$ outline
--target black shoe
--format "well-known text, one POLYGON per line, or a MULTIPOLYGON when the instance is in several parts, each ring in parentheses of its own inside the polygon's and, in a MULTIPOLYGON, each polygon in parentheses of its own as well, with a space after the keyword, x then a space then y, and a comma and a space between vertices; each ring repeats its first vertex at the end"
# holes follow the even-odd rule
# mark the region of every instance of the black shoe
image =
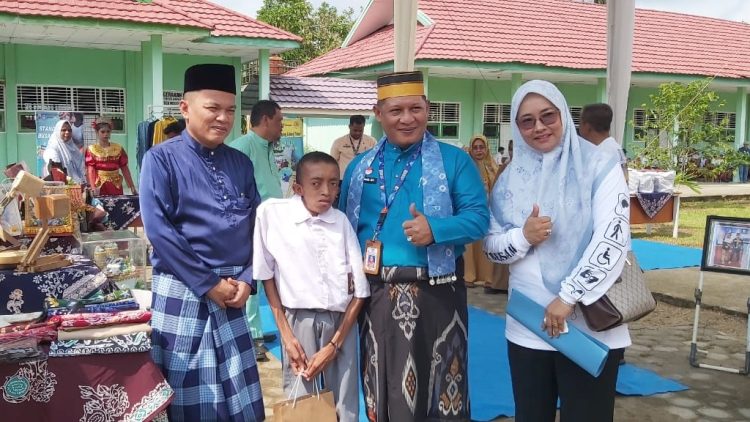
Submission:
POLYGON ((507 294, 507 289, 497 289, 489 287, 484 287, 484 293, 487 294, 507 294))
POLYGON ((277 335, 272 333, 270 334, 265 334, 263 337, 263 342, 268 343, 274 342, 277 338, 277 335))
POLYGON ((254 340, 254 348, 257 354, 258 353, 264 353, 268 352, 268 350, 262 340, 254 340))
POLYGON ((270 360, 264 352, 256 351, 255 353, 255 357, 257 362, 267 362, 270 360))

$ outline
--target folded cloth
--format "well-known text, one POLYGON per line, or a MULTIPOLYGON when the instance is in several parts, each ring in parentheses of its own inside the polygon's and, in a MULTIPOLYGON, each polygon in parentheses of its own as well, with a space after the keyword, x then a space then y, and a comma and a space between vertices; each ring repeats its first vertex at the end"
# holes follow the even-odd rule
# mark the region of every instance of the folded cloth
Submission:
POLYGON ((0 315, 0 327, 5 327, 13 324, 24 323, 35 321, 40 318, 43 314, 43 312, 33 312, 29 313, 25 313, 6 315, 0 315))
POLYGON ((48 317, 64 315, 74 313, 109 313, 133 310, 139 309, 139 303, 134 299, 125 299, 117 301, 105 303, 97 303, 86 305, 82 307, 76 304, 65 307, 51 307, 46 310, 48 317))
POLYGON ((104 303, 117 301, 125 299, 130 299, 133 297, 130 290, 116 290, 106 294, 100 291, 90 297, 82 299, 72 299, 49 297, 45 299, 45 307, 49 308, 78 307, 86 305, 104 303))
POLYGON ((60 317, 53 317, 44 322, 29 324, 19 324, 0 328, 0 343, 14 341, 19 339, 30 338, 49 341, 57 338, 57 329, 61 322, 60 317))
POLYGON ((135 333, 116 335, 100 339, 84 339, 58 340, 51 343, 49 351, 49 356, 55 357, 74 356, 97 354, 106 354, 129 353, 148 352, 151 348, 150 334, 146 332, 139 332, 135 333))
POLYGON ((84 275, 81 279, 69 286, 63 291, 62 296, 63 299, 72 300, 78 300, 86 297, 104 285, 107 280, 107 275, 101 272, 97 274, 90 274, 84 275))
POLYGON ((143 323, 138 324, 123 324, 104 327, 90 328, 71 331, 59 331, 58 336, 58 340, 73 340, 77 339, 81 340, 90 339, 102 339, 108 337, 120 335, 136 333, 140 332, 151 333, 151 329, 150 325, 143 323))
POLYGON ((59 329, 67 331, 91 327, 105 326, 118 324, 141 323, 149 322, 151 318, 151 312, 146 310, 133 310, 129 311, 102 313, 80 313, 61 315, 62 322, 59 329))
POLYGON ((39 341, 34 338, 24 338, 11 341, 0 342, 0 362, 16 362, 36 358, 42 355, 42 352, 38 346, 39 341))

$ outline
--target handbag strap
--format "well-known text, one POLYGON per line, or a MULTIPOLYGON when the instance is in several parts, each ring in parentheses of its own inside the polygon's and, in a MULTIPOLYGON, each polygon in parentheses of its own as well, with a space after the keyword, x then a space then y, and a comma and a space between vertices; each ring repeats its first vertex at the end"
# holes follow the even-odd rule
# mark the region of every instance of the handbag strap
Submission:
MULTIPOLYGON (((299 373, 296 378, 293 385, 289 395, 286 399, 291 400, 294 395, 292 407, 296 407, 296 402, 298 397, 299 397, 296 393, 302 383, 302 378, 303 374, 299 373)), ((314 393, 316 394, 316 397, 319 401, 320 395, 320 388, 316 378, 313 382, 314 393)))

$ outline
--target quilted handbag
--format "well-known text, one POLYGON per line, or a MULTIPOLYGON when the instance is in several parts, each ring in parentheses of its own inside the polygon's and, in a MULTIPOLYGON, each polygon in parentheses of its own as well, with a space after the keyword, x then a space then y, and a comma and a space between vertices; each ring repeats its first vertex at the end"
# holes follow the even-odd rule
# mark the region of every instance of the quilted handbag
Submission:
POLYGON ((630 250, 627 254, 627 259, 621 275, 610 288, 607 293, 595 302, 587 306, 581 304, 581 310, 589 328, 594 331, 604 331, 629 322, 635 321, 647 315, 655 309, 656 301, 646 284, 644 274, 633 253, 630 250))

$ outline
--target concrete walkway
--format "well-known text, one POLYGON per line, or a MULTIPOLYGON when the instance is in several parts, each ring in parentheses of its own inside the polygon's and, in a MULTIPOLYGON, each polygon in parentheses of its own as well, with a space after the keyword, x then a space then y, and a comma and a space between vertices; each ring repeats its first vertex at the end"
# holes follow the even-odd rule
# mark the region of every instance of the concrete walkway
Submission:
POLYGON ((681 193, 682 198, 711 197, 750 196, 750 183, 699 183, 699 188, 700 192, 696 193, 690 188, 681 185, 675 190, 681 193))

